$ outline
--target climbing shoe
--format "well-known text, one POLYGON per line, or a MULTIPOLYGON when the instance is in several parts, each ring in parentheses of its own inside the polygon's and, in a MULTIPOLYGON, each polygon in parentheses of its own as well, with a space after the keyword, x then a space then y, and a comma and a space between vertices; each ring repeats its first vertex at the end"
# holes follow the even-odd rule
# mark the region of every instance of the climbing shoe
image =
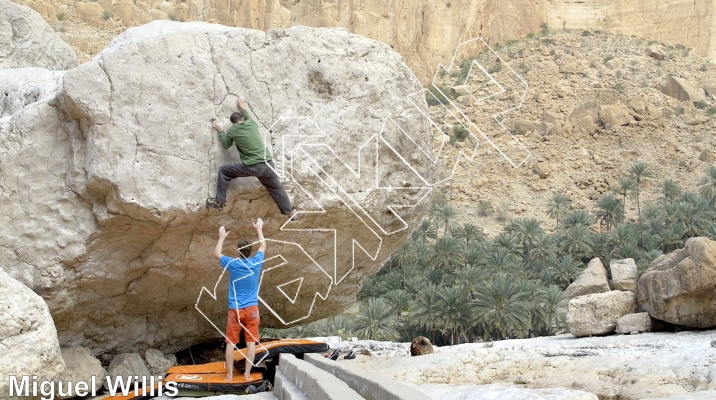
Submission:
POLYGON ((224 204, 216 202, 215 200, 207 199, 206 202, 206 207, 212 207, 219 211, 222 211, 223 209, 224 204))

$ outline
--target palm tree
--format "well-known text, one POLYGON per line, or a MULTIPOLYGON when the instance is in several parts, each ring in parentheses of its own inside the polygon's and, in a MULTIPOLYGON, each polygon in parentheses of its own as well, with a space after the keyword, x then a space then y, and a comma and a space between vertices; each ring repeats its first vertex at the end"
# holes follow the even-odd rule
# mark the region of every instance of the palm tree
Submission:
POLYGON ((553 334, 565 325, 566 310, 563 301, 564 297, 564 293, 561 288, 555 285, 551 285, 542 289, 541 304, 543 311, 544 319, 544 323, 547 329, 548 336, 553 334))
POLYGON ((384 297, 388 304, 397 314, 398 319, 400 319, 403 312, 409 310, 410 307, 413 301, 413 297, 406 291, 402 289, 394 289, 387 292, 384 297))
POLYGON ((432 249, 432 253, 428 260, 429 265, 433 268, 441 269, 443 273, 447 270, 452 270, 453 267, 463 262, 464 258, 464 250, 461 244, 455 239, 449 236, 443 236, 438 239, 432 249))
POLYGON ((588 255, 591 251, 591 239, 590 235, 591 233, 590 229, 580 224, 568 229, 566 229, 564 234, 560 238, 560 248, 563 254, 570 254, 581 258, 588 255))
POLYGON ((514 279, 511 275, 500 273, 495 276, 493 281, 483 286, 476 294, 474 302, 476 315, 496 334, 496 338, 500 339, 508 337, 514 332, 522 331, 529 322, 529 308, 525 298, 527 294, 518 292, 514 279))
POLYGON ((607 231, 611 231, 612 227, 620 223, 624 220, 624 211, 623 204, 610 194, 606 194, 599 199, 596 205, 598 209, 596 217, 605 224, 607 231))
POLYGON ((634 180, 636 188, 636 196, 638 211, 640 233, 641 235, 641 221, 640 198, 640 187, 642 183, 648 179, 653 178, 654 174, 648 165, 641 161, 638 161, 629 168, 630 177, 634 180))
POLYGON ((662 199, 665 203, 674 202, 678 199, 682 192, 677 183, 670 179, 665 179, 659 183, 659 189, 662 195, 662 199))
POLYGON ((682 238, 684 229, 681 224, 671 224, 665 227, 659 233, 655 235, 657 241, 665 254, 682 246, 683 244, 683 240, 682 238))
POLYGON ((678 218, 685 229, 684 238, 701 236, 703 231, 707 228, 715 214, 714 210, 712 210, 707 199, 689 193, 685 193, 682 201, 678 203, 678 218))
POLYGON ((559 229, 559 223, 561 219, 567 212, 570 206, 571 200, 559 192, 554 194, 548 203, 547 215, 551 218, 556 218, 556 229, 559 229))
POLYGON ((405 266, 414 263, 418 261, 418 257, 414 249, 415 243, 411 240, 404 245, 399 248, 393 253, 391 257, 391 261, 395 261, 401 269, 403 274, 403 281, 407 280, 406 279, 405 266))
POLYGON ((556 250, 554 236, 543 234, 536 237, 533 244, 531 251, 530 258, 537 261, 542 262, 555 253, 556 250))
POLYGON ((506 249, 510 253, 516 255, 522 255, 522 247, 519 241, 516 236, 506 232, 502 232, 493 239, 493 246, 496 248, 502 248, 506 249))
POLYGON ((487 280, 488 272, 483 268, 472 265, 466 265, 466 267, 458 270, 456 274, 455 284, 459 286, 463 289, 468 300, 471 300, 475 291, 487 280))
POLYGON ((707 172, 705 176, 701 178, 699 182, 700 188, 700 192, 701 196, 708 200, 711 200, 712 204, 712 207, 716 207, 716 167, 712 166, 707 172))
POLYGON ((522 219, 516 220, 513 228, 514 230, 514 234, 521 243, 523 250, 523 256, 525 261, 528 266, 531 266, 530 255, 533 245, 537 237, 544 235, 544 231, 540 225, 540 222, 534 218, 530 218, 526 219, 522 219))
MULTIPOLYGON (((436 316, 441 312, 439 308, 439 285, 427 284, 421 292, 419 297, 414 307, 414 311, 411 315, 411 324, 420 327, 426 331, 431 331, 433 344, 435 341, 435 337, 434 332, 438 324, 436 316)), ((428 332, 425 333, 427 336, 428 332)))
POLYGON ((370 298, 367 303, 362 304, 358 313, 353 321, 352 330, 360 338, 371 340, 397 340, 399 333, 393 326, 393 311, 383 298, 370 298))
POLYGON ((555 284, 562 288, 565 288, 570 285, 580 272, 580 267, 583 264, 579 261, 574 259, 571 255, 567 254, 559 258, 552 268, 551 275, 555 284))
POLYGON ((465 240, 465 248, 467 249, 471 241, 476 242, 485 240, 485 235, 482 228, 470 223, 466 223, 462 225, 453 226, 450 230, 451 236, 459 240, 465 240))
POLYGON ((490 274, 502 273, 512 275, 510 276, 515 276, 521 272, 521 266, 518 256, 510 252, 506 247, 495 247, 486 259, 487 269, 490 274))
POLYGON ((630 176, 626 176, 619 179, 617 185, 611 188, 612 192, 623 196, 623 206, 626 210, 626 198, 630 195, 635 191, 636 185, 634 181, 630 176))
POLYGON ((424 244, 426 243, 427 239, 436 239, 437 235, 437 230, 431 220, 424 219, 418 227, 411 236, 411 241, 418 242, 424 244))
POLYGON ((435 204, 429 212, 431 218, 435 221, 444 225, 444 231, 443 235, 447 233, 450 221, 456 216, 456 212, 450 205, 446 204, 441 205, 435 204))
POLYGON ((578 209, 570 212, 565 215, 563 219, 563 223, 562 230, 569 230, 580 225, 590 231, 592 230, 592 226, 594 223, 594 219, 591 214, 587 211, 583 209, 578 209))
POLYGON ((464 259, 465 265, 480 266, 485 266, 488 255, 492 253, 493 247, 491 241, 482 241, 484 242, 471 243, 468 248, 464 259))
POLYGON ((633 224, 621 224, 616 226, 616 228, 608 234, 608 239, 611 249, 610 256, 614 254, 619 254, 622 249, 637 245, 638 239, 638 233, 633 224))
POLYGON ((467 331, 473 320, 472 306, 465 296, 465 293, 460 286, 439 289, 439 295, 438 306, 441 311, 436 317, 443 333, 448 333, 450 340, 450 345, 454 345, 462 339, 466 343, 469 339, 467 336, 467 331))

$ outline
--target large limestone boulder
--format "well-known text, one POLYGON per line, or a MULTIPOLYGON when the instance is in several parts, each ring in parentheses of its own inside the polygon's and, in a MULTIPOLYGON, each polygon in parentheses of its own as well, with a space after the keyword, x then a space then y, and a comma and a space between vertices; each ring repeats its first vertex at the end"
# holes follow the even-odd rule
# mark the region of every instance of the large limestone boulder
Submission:
POLYGON ((59 37, 38 13, 27 7, 5 0, 0 0, 0 70, 12 68, 37 67, 53 70, 65 70, 77 66, 77 58, 72 48, 59 37))
POLYGON ((663 118, 663 115, 661 111, 643 95, 631 97, 628 101, 628 105, 632 112, 632 116, 638 121, 645 120, 654 120, 663 118))
MULTIPOLYGON (((90 383, 95 382, 94 391, 96 392, 102 387, 106 380, 107 373, 98 359, 94 357, 88 349, 81 347, 73 347, 60 350, 65 364, 65 370, 56 378, 57 382, 62 382, 65 386, 67 382, 76 382, 80 381, 90 383)), ((75 396, 71 395, 69 396, 61 396, 58 398, 70 398, 75 396)), ((94 389, 90 387, 91 392, 94 389)))
POLYGON ((570 300, 566 319, 567 330, 575 337, 580 337, 598 335, 605 335, 614 332, 618 321, 622 316, 636 312, 638 309, 635 293, 631 292, 619 291, 615 290, 607 293, 599 293, 586 295, 574 298, 570 300))
POLYGON ((695 102, 704 101, 705 97, 704 90, 698 86, 698 84, 693 83, 683 78, 672 76, 670 76, 659 86, 659 90, 663 93, 678 100, 695 102))
POLYGON ((569 285, 565 291, 565 299, 569 300, 579 296, 595 293, 601 293, 610 291, 610 289, 607 272, 599 258, 593 258, 577 279, 569 285))
POLYGON ((627 258, 629 259, 617 260, 610 260, 610 268, 612 279, 613 290, 630 291, 635 292, 638 279, 638 269, 634 260, 635 259, 627 258))
POLYGON ((21 377, 25 375, 38 378, 38 382, 53 380, 64 368, 56 330, 48 308, 43 299, 21 283, 11 277, 0 267, 0 400, 9 399, 9 385, 10 375, 21 377))
POLYGON ((636 292, 640 307, 649 313, 651 317, 677 325, 695 328, 711 328, 716 326, 716 261, 716 242, 702 237, 688 239, 684 248, 659 257, 653 262, 639 280, 636 292))
POLYGON ((218 337, 225 324, 228 281, 212 254, 221 224, 232 232, 225 253, 236 256, 232 244, 241 237, 256 238, 251 221, 262 217, 268 245, 260 289, 262 326, 286 327, 336 314, 354 304, 363 278, 378 271, 384 260, 403 243, 424 212, 435 175, 430 124, 406 97, 423 89, 419 82, 391 47, 339 29, 295 28, 265 32, 207 24, 162 21, 127 30, 92 60, 65 73, 56 95, 26 105, 0 120, 0 224, 0 261, 48 300, 63 346, 85 346, 94 353, 135 351, 151 346, 169 354, 205 338, 218 337), (231 183, 224 212, 205 209, 204 199, 214 196, 217 169, 223 164, 239 160, 235 149, 223 150, 209 120, 217 116, 225 126, 240 94, 245 98, 267 144, 271 148, 278 174, 300 214, 288 223, 262 185, 254 178, 239 179, 231 183))

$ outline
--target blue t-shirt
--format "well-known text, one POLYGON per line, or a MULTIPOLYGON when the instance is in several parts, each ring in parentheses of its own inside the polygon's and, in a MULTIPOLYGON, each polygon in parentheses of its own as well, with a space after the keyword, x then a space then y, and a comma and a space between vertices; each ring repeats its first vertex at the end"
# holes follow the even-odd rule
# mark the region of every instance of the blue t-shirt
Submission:
POLYGON ((258 305, 258 294, 260 273, 264 259, 264 252, 258 252, 255 256, 247 259, 239 258, 234 259, 223 255, 220 260, 221 266, 229 271, 230 275, 228 299, 228 305, 229 309, 241 309, 252 306, 258 305))

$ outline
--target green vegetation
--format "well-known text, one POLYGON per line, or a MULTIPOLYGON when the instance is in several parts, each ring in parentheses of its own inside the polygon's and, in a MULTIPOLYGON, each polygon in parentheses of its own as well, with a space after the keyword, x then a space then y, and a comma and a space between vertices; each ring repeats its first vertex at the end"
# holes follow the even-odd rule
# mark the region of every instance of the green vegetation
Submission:
POLYGON ((463 125, 459 123, 455 123, 452 129, 453 135, 456 139, 456 140, 461 142, 465 140, 469 135, 469 130, 463 125))
POLYGON ((546 35, 548 33, 549 29, 548 23, 544 22, 540 24, 541 33, 542 35, 546 35))
POLYGON ((544 40, 543 38, 541 42, 545 45, 551 45, 555 43, 555 40, 551 38, 545 38, 544 40))
MULTIPOLYGON (((699 181, 697 192, 685 191, 672 179, 663 179, 653 187, 660 198, 653 204, 641 205, 641 197, 645 182, 655 177, 650 167, 642 161, 636 161, 610 190, 615 194, 604 194, 596 203, 595 210, 571 209, 570 199, 560 193, 554 193, 545 210, 556 226, 554 233, 547 233, 541 223, 532 217, 508 220, 502 232, 489 239, 477 225, 462 222, 456 211, 446 204, 443 196, 438 196, 428 215, 415 230, 406 244, 395 251, 379 273, 366 279, 359 295, 359 311, 354 314, 344 314, 285 330, 264 330, 266 336, 294 337, 338 335, 344 338, 356 336, 362 339, 409 341, 421 334, 439 345, 552 335, 564 330, 566 308, 563 291, 579 274, 589 260, 598 256, 606 266, 613 259, 634 258, 641 272, 660 255, 682 247, 689 237, 706 236, 716 240, 716 167, 711 167, 699 181), (637 201, 638 222, 628 221, 625 212, 628 197, 637 201)), ((492 203, 483 200, 477 203, 477 214, 486 217, 492 214, 492 203)), ((500 208, 509 216, 509 207, 504 203, 500 208)))
POLYGON ((113 17, 113 14, 112 13, 108 11, 104 11, 102 15, 102 18, 105 22, 113 17))
POLYGON ((446 5, 447 8, 450 8, 452 6, 451 2, 448 2, 446 5))
POLYGON ((616 83, 613 87, 614 90, 620 93, 624 93, 625 89, 624 85, 620 83, 616 83))
POLYGON ((431 84, 428 88, 428 93, 426 93, 426 100, 428 105, 431 106, 442 104, 443 105, 448 105, 450 100, 457 97, 451 88, 444 86, 440 86, 436 87, 431 84))
POLYGON ((610 55, 605 56, 603 60, 603 63, 606 64, 606 63, 614 58, 614 56, 610 54, 610 55))
POLYGON ((711 107, 706 110, 706 115, 711 116, 716 115, 716 107, 711 107))
POLYGON ((59 22, 60 21, 64 21, 66 17, 64 13, 62 12, 61 12, 56 15, 56 16, 59 22))
POLYGON ((696 101, 698 102, 694 102, 695 107, 699 109, 704 109, 709 105, 704 101, 696 101))
POLYGON ((703 72, 707 72, 709 69, 709 67, 707 63, 705 63, 701 65, 700 70, 703 72))
POLYGON ((581 34, 583 36, 590 36, 592 34, 591 31, 587 30, 583 30, 581 34))
POLYGON ((500 72, 502 68, 501 65, 502 64, 494 64, 487 69, 487 72, 491 74, 494 73, 500 72))

